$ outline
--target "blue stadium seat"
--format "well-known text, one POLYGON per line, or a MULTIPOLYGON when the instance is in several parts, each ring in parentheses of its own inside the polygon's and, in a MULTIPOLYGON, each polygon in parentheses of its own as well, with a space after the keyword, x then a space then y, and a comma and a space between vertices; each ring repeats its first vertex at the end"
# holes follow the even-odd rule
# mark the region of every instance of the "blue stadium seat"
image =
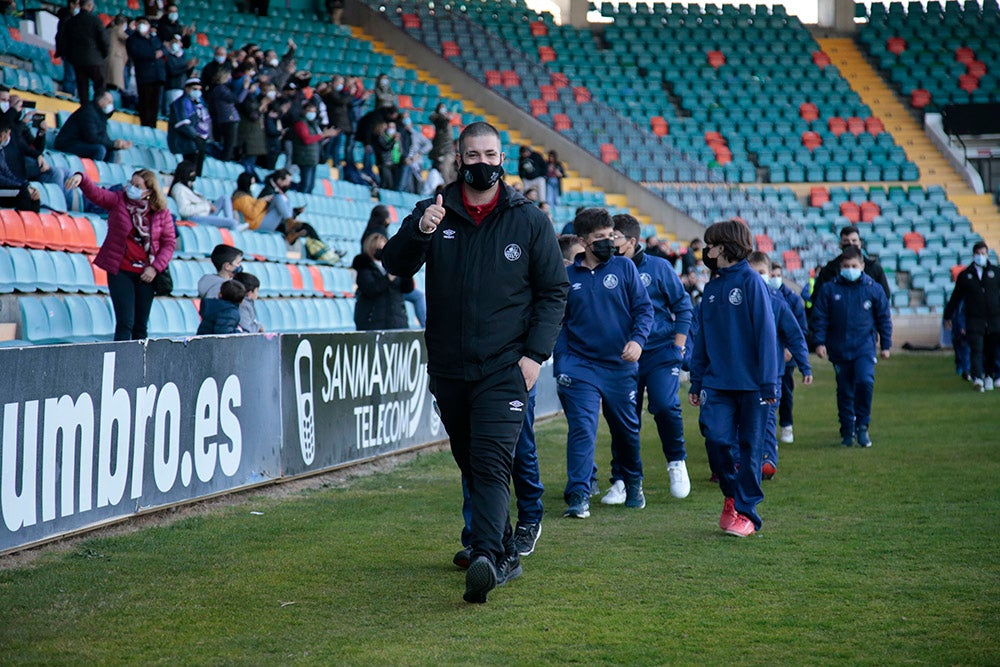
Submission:
POLYGON ((38 298, 32 297, 20 297, 19 302, 21 317, 21 337, 34 344, 46 344, 51 343, 48 314, 38 298))
POLYGON ((58 290, 58 285, 63 282, 60 274, 57 269, 54 259, 55 253, 43 250, 34 250, 29 250, 32 260, 35 266, 36 276, 36 285, 37 289, 47 292, 52 292, 58 290))
POLYGON ((49 318, 49 337, 52 342, 73 342, 75 338, 69 312, 64 302, 60 297, 54 296, 43 296, 40 300, 42 308, 45 310, 49 318))
POLYGON ((8 249, 4 247, 0 247, 0 293, 10 293, 14 291, 15 287, 15 272, 13 263, 9 253, 8 249))
POLYGON ((115 323, 113 312, 111 308, 110 298, 103 296, 91 296, 89 297, 83 297, 86 305, 91 312, 92 322, 92 331, 94 336, 99 340, 112 340, 114 336, 115 323))
POLYGON ((95 327, 92 313, 86 302, 86 297, 70 295, 65 298, 64 302, 70 317, 71 327, 73 338, 76 342, 94 342, 101 339, 95 334, 95 327))
POLYGON ((29 250, 23 248, 15 247, 7 249, 12 264, 14 273, 13 288, 20 292, 34 292, 38 290, 37 272, 34 261, 29 250))

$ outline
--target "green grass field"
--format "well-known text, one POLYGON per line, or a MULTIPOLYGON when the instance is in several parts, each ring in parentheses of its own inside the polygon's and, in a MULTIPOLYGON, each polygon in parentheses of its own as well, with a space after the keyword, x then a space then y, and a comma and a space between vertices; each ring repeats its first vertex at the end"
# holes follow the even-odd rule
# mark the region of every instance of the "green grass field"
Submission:
MULTIPOLYGON (((537 552, 524 560, 524 576, 491 594, 488 605, 463 604, 464 575, 450 563, 459 542, 459 475, 447 451, 424 454, 394 471, 280 499, 255 493, 200 517, 74 545, 72 552, 47 554, 25 567, 0 570, 0 664, 525 664, 1000 664, 1000 544, 994 524, 1000 493, 1000 392, 978 395, 954 376, 949 356, 901 354, 878 367, 871 450, 840 448, 830 365, 817 359, 817 384, 797 390, 796 444, 783 446, 778 477, 765 485, 764 532, 743 540, 722 535, 716 524, 723 499, 709 477, 695 409, 685 406, 693 491, 685 501, 670 497, 662 454, 649 418, 644 427, 647 508, 640 511, 594 504, 588 521, 561 520, 565 423, 555 418, 537 429, 548 507, 537 552)), ((609 447, 603 430, 598 462, 606 471, 609 447)))

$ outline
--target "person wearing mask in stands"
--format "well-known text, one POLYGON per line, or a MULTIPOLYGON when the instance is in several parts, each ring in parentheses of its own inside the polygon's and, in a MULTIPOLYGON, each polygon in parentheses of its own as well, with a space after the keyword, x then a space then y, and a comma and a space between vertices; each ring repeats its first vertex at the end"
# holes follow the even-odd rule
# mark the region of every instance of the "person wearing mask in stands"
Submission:
POLYGON ((353 101, 353 96, 345 87, 345 78, 340 75, 335 75, 329 84, 320 94, 327 108, 331 125, 341 131, 330 143, 328 153, 333 160, 334 165, 340 167, 348 158, 346 148, 353 146, 354 126, 351 116, 351 108, 353 101))
POLYGON ((157 274, 166 269, 176 246, 175 226, 156 174, 148 169, 140 169, 134 173, 122 191, 107 190, 90 181, 85 174, 75 174, 67 180, 65 186, 68 191, 78 186, 87 199, 108 212, 108 233, 94 261, 95 265, 107 272, 108 286, 116 321, 115 341, 143 339, 147 337, 147 324, 154 295, 152 283, 157 274))
POLYGON ((95 99, 106 91, 104 72, 104 65, 109 53, 108 37, 103 23, 94 13, 95 5, 93 0, 81 0, 80 11, 63 22, 62 27, 56 38, 57 50, 67 62, 73 65, 76 80, 78 97, 82 107, 92 101, 90 87, 93 83, 93 94, 95 99))
POLYGON ((54 56, 62 59, 63 77, 61 88, 63 92, 71 96, 76 96, 77 92, 75 73, 73 66, 61 53, 60 49, 65 47, 63 40, 65 36, 64 25, 68 20, 80 12, 80 0, 68 0, 67 4, 58 11, 58 20, 55 39, 56 45, 54 56))
POLYGON ((125 79, 128 60, 127 45, 128 33, 128 18, 120 14, 113 18, 107 29, 109 48, 109 54, 105 62, 105 79, 109 88, 123 92, 127 89, 125 79))
POLYGON ((392 89, 387 74, 380 74, 377 78, 374 90, 375 100, 375 108, 393 108, 397 107, 397 95, 392 89))
POLYGON ((298 166, 300 171, 300 181, 297 188, 299 192, 310 194, 314 188, 316 168, 320 160, 321 146, 324 141, 339 134, 340 130, 334 127, 321 129, 318 119, 318 107, 315 101, 311 100, 304 105, 304 112, 301 116, 292 126, 292 163, 298 166))
POLYGON ((11 126, 11 140, 4 150, 7 165, 14 174, 26 180, 57 184, 61 187, 67 176, 65 170, 51 166, 44 156, 48 126, 45 121, 44 115, 36 114, 33 102, 29 107, 18 95, 10 96, 11 107, 5 115, 11 126))
POLYGON ((200 62, 198 58, 187 58, 180 38, 176 38, 164 42, 166 50, 165 65, 166 73, 164 103, 167 110, 173 102, 184 94, 184 84, 192 76, 194 69, 200 62))
POLYGON ((114 111, 113 99, 110 93, 104 92, 93 101, 82 105, 67 118, 58 132, 53 147, 59 151, 73 154, 79 157, 108 162, 115 162, 115 151, 130 148, 132 143, 123 139, 111 140, 108 135, 108 120, 114 111))
POLYGON ((6 153, 12 142, 11 136, 12 130, 5 117, 0 119, 0 207, 39 212, 41 195, 26 179, 19 177, 10 170, 6 153))
POLYGON ((296 219, 302 213, 305 207, 293 208, 287 195, 293 184, 289 170, 281 169, 268 176, 259 196, 261 199, 271 197, 266 214, 259 227, 259 231, 275 231, 284 235, 289 246, 303 237, 307 257, 321 262, 333 264, 337 262, 340 256, 323 241, 314 227, 296 219))
POLYGON ((532 189, 538 191, 536 200, 545 201, 547 193, 546 183, 547 165, 546 161, 538 152, 533 151, 528 145, 520 146, 518 173, 521 179, 525 193, 532 189))
POLYGON ((247 97, 251 83, 250 73, 241 65, 236 71, 238 78, 234 79, 230 71, 222 70, 216 76, 215 84, 208 94, 209 113, 212 117, 215 136, 222 144, 221 161, 234 161, 240 117, 236 106, 247 97))
POLYGON ((189 26, 182 25, 179 21, 180 16, 178 6, 174 3, 169 3, 165 8, 165 12, 160 18, 156 25, 156 29, 157 35, 163 43, 177 39, 181 40, 183 49, 191 46, 191 36, 196 32, 196 26, 193 24, 189 26))
POLYGON ((412 290, 414 285, 412 277, 405 278, 389 274, 381 262, 383 248, 388 239, 380 233, 374 233, 365 238, 362 245, 362 252, 354 258, 351 268, 356 272, 356 302, 354 319, 357 331, 404 329, 408 327, 406 310, 403 295, 412 290))
POLYGON ((151 23, 144 17, 136 20, 136 30, 127 38, 126 47, 129 58, 134 67, 138 93, 138 113, 142 126, 155 127, 157 119, 162 91, 166 76, 164 48, 159 38, 151 33, 151 23))
POLYGON ((169 108, 169 122, 167 136, 169 150, 173 153, 182 155, 185 160, 194 164, 196 174, 200 177, 211 134, 211 117, 207 108, 203 101, 203 92, 201 80, 197 78, 192 78, 185 81, 184 94, 173 102, 169 108))
POLYGON ((187 161, 181 161, 175 170, 169 194, 177 204, 179 214, 181 218, 198 224, 205 224, 222 228, 244 230, 249 227, 246 223, 241 224, 235 217, 230 197, 222 196, 212 202, 193 189, 196 177, 194 164, 187 161))
POLYGON ((559 159, 556 151, 550 149, 546 165, 546 200, 550 206, 554 207, 559 205, 562 188, 562 181, 566 175, 564 166, 559 159))
POLYGON ((214 49, 213 59, 205 65, 200 74, 201 80, 205 82, 205 93, 208 94, 214 85, 219 73, 224 70, 232 72, 233 66, 229 58, 228 49, 224 46, 219 46, 214 49))

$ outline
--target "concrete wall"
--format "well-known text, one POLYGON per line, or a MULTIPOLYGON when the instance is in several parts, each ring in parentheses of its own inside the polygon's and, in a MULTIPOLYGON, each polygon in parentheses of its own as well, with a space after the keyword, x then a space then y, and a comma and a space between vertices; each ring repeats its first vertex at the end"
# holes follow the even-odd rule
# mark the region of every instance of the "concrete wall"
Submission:
MULTIPOLYGON (((532 142, 558 152, 561 159, 568 163, 583 176, 589 178, 606 193, 622 193, 627 197, 629 205, 637 209, 668 231, 676 233, 679 241, 702 236, 704 229, 703 225, 655 195, 639 184, 616 171, 529 114, 515 107, 510 101, 491 90, 391 23, 376 11, 356 0, 348 0, 345 7, 344 22, 359 26, 378 39, 391 45, 421 69, 433 71, 460 96, 474 102, 492 115, 499 117, 509 127, 530 138, 532 142)), ((506 146, 505 150, 510 154, 514 147, 506 146)))

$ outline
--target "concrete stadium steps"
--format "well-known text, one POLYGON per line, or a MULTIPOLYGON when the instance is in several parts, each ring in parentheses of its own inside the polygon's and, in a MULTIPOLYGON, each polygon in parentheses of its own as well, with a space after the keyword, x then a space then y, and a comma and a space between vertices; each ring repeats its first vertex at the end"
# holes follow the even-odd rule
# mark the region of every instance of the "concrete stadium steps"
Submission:
POLYGON ((942 185, 962 215, 968 217, 974 228, 991 246, 1000 246, 1000 212, 989 195, 977 195, 966 183, 929 139, 923 129, 881 76, 868 62, 853 40, 848 38, 822 38, 817 40, 821 47, 851 86, 871 109, 873 114, 881 119, 886 129, 906 151, 908 159, 916 163, 920 171, 919 185, 942 185))
MULTIPOLYGON (((466 113, 481 116, 497 128, 506 131, 510 137, 512 146, 528 144, 541 153, 546 155, 546 148, 505 124, 502 119, 486 111, 473 100, 466 99, 445 82, 437 77, 433 73, 418 67, 402 53, 393 49, 358 26, 349 26, 353 38, 370 42, 375 53, 393 56, 397 67, 416 71, 422 82, 437 85, 442 98, 461 98, 466 113)), ((613 193, 605 193, 607 206, 628 208, 643 226, 652 225, 656 227, 660 238, 675 241, 677 237, 671 232, 667 232, 662 226, 640 211, 630 207, 624 195, 613 193)), ((599 190, 589 178, 581 176, 578 172, 568 168, 567 176, 563 181, 563 190, 582 192, 599 190)), ((508 180, 513 181, 518 180, 517 174, 512 174, 508 180)), ((512 147, 504 147, 509 152, 512 147)))

